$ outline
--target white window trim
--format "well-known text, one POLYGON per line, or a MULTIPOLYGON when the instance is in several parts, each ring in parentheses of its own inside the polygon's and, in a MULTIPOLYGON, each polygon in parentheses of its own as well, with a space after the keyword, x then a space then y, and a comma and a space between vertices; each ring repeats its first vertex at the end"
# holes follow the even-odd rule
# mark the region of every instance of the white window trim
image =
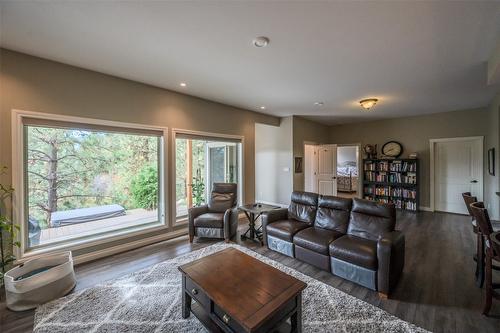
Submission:
POLYGON ((44 253, 60 250, 74 250, 93 246, 152 232, 158 230, 172 231, 173 224, 167 218, 170 214, 168 183, 168 127, 163 127, 89 118, 12 109, 12 183, 15 190, 13 197, 13 223, 19 226, 20 230, 16 240, 20 241, 21 246, 13 249, 18 262, 22 262, 31 257, 44 253), (150 130, 163 132, 160 144, 161 153, 160 158, 162 169, 160 175, 161 187, 159 191, 162 214, 157 224, 146 226, 140 230, 130 230, 122 229, 115 232, 84 239, 76 239, 63 244, 32 250, 28 252, 26 247, 27 233, 25 219, 25 188, 24 141, 23 122, 25 118, 37 119, 102 126, 119 127, 127 129, 150 130))
POLYGON ((217 139, 228 139, 241 141, 241 151, 238 162, 241 167, 241 171, 238 179, 240 186, 238 186, 238 195, 241 199, 241 203, 245 203, 245 171, 244 167, 245 153, 245 137, 240 135, 223 134, 219 133, 208 132, 189 130, 177 128, 173 128, 171 131, 172 135, 172 167, 170 171, 171 172, 170 176, 172 180, 170 190, 170 194, 172 198, 172 205, 170 210, 171 214, 171 220, 175 226, 184 225, 188 225, 188 218, 182 218, 178 220, 176 214, 176 189, 175 185, 176 179, 176 156, 175 152, 176 136, 180 134, 192 135, 217 139))

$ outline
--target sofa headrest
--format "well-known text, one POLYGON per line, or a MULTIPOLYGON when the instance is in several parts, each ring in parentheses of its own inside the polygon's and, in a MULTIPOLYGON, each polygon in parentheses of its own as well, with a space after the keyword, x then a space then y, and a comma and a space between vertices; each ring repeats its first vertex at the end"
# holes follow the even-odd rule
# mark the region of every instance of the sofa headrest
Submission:
POLYGON ((328 196, 320 195, 318 201, 318 206, 333 209, 346 211, 350 211, 352 206, 352 199, 333 196, 328 196))
POLYGON ((394 230, 396 222, 396 210, 394 204, 390 203, 389 204, 354 198, 353 201, 353 207, 351 211, 347 233, 359 237, 376 241, 377 240, 386 233, 394 230))
POLYGON ((294 191, 291 196, 291 201, 294 203, 305 205, 313 206, 317 206, 318 202, 318 194, 310 192, 308 192, 294 191))
POLYGON ((392 219, 396 219, 396 211, 393 203, 383 203, 362 199, 357 198, 353 198, 352 212, 354 212, 374 216, 392 219))
POLYGON ((288 218, 303 222, 310 224, 314 223, 316 215, 318 200, 318 194, 308 192, 304 192, 294 191, 291 197, 291 202, 288 208, 288 218))
POLYGON ((320 228, 336 231, 344 234, 346 233, 350 215, 350 211, 352 206, 352 199, 330 196, 319 196, 318 209, 314 225, 320 228))

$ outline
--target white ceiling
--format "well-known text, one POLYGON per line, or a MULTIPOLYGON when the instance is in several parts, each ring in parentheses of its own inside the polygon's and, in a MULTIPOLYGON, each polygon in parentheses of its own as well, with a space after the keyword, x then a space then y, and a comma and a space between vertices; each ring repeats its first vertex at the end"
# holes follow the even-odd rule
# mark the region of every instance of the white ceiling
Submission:
POLYGON ((282 116, 301 115, 331 123, 338 123, 439 112, 486 106, 500 87, 486 85, 486 63, 500 38, 500 2, 249 2, 77 2, 2 2, 0 23, 2 47, 236 106, 261 112, 258 107, 265 104, 265 113, 282 116), (371 113, 362 111, 357 102, 366 97, 376 97, 381 100, 371 113), (257 49, 251 43, 253 37, 267 35, 271 41, 267 48, 257 49), (314 107, 314 101, 324 101, 324 107, 314 107), (180 87, 179 82, 188 82, 187 88, 180 87))

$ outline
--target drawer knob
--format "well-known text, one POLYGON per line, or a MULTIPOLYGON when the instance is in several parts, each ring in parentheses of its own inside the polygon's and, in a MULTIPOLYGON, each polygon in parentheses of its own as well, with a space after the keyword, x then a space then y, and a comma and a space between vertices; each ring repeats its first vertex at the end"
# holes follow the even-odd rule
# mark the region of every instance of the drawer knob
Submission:
POLYGON ((223 321, 227 324, 229 323, 230 317, 226 314, 224 314, 222 320, 223 318, 223 321))
POLYGON ((193 295, 197 295, 198 294, 198 290, 194 288, 191 290, 191 291, 193 295))

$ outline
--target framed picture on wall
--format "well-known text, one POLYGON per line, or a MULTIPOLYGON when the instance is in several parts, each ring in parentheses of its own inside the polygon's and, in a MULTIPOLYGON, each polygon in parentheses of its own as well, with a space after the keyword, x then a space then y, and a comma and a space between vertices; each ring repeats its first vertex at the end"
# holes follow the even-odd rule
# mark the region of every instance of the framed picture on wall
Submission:
POLYGON ((294 162, 294 172, 297 173, 301 173, 303 172, 302 161, 302 157, 295 157, 294 162))
POLYGON ((495 176, 495 150, 494 148, 490 148, 488 151, 488 171, 490 175, 495 176))

